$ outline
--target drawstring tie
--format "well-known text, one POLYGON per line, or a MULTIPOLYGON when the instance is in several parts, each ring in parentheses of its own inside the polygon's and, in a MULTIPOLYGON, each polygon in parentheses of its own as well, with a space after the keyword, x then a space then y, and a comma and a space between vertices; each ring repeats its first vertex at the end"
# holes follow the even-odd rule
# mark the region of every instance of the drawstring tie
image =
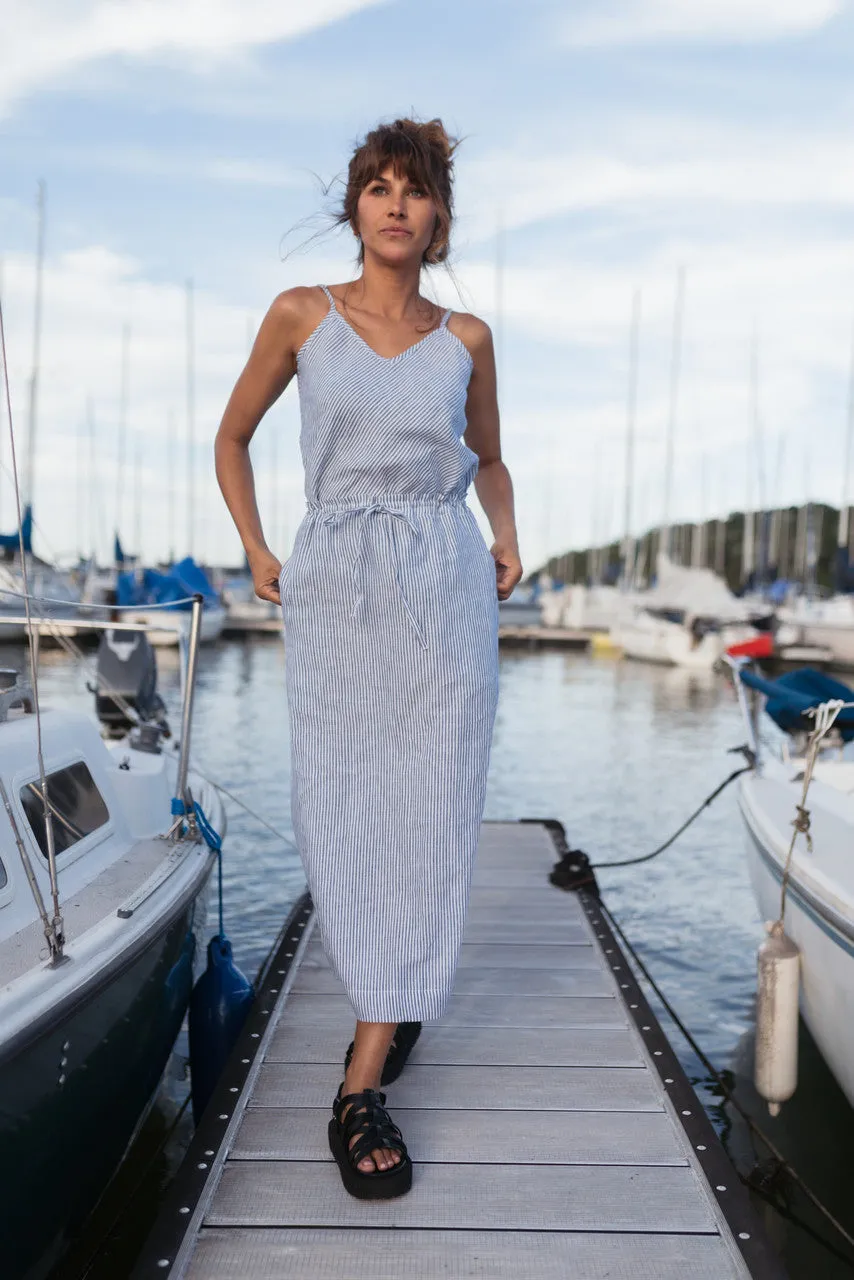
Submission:
MULTIPOLYGON (((332 510, 328 509, 321 513, 321 523, 331 523, 355 515, 386 514, 404 522, 417 534, 421 532, 415 522, 401 510, 381 502, 375 502, 362 505, 332 510)), ((357 554, 353 566, 353 578, 356 596, 350 618, 355 619, 358 609, 364 598, 364 591, 362 583, 362 566, 366 521, 362 520, 359 525, 357 554)), ((400 580, 398 559, 395 550, 393 550, 395 580, 404 610, 423 648, 428 648, 428 643, 422 627, 413 611, 400 580)))

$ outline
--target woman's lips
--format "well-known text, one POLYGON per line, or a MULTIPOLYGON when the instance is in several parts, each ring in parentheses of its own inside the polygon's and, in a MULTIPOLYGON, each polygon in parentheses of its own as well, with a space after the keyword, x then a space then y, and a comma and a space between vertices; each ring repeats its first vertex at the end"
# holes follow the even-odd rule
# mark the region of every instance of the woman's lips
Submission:
POLYGON ((397 228, 383 228, 380 233, 391 236, 408 236, 412 234, 404 229, 397 228))

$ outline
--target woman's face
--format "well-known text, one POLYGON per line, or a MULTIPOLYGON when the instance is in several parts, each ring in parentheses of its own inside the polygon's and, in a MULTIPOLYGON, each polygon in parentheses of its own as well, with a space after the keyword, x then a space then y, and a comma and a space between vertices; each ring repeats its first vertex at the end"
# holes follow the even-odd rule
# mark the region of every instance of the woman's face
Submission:
POLYGON ((362 190, 357 207, 358 228, 365 249, 390 262, 414 259, 420 262, 432 239, 436 227, 437 215, 436 207, 428 192, 405 177, 396 176, 390 164, 362 190))

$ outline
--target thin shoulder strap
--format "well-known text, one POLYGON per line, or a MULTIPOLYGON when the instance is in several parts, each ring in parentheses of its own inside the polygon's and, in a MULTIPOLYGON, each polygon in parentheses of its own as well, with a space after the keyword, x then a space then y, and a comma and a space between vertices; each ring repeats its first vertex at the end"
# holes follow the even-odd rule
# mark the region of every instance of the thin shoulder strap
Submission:
POLYGON ((325 285, 321 284, 318 286, 323 290, 333 309, 337 309, 335 306, 335 301, 329 289, 325 285))
POLYGON ((445 311, 443 316, 439 327, 441 328, 445 327, 449 319, 452 314, 452 308, 445 311))

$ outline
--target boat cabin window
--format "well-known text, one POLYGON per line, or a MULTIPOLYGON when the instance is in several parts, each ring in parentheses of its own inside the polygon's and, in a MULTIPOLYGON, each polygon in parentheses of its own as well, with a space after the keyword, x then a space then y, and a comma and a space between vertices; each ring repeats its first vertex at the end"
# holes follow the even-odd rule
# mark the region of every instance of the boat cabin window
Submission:
MULTIPOLYGON (((107 807, 86 764, 80 761, 47 775, 48 801, 52 816, 55 852, 59 854, 106 823, 109 818, 107 807)), ((45 827, 44 804, 39 779, 26 784, 21 790, 21 800, 27 819, 43 855, 47 858, 48 848, 45 827)))

